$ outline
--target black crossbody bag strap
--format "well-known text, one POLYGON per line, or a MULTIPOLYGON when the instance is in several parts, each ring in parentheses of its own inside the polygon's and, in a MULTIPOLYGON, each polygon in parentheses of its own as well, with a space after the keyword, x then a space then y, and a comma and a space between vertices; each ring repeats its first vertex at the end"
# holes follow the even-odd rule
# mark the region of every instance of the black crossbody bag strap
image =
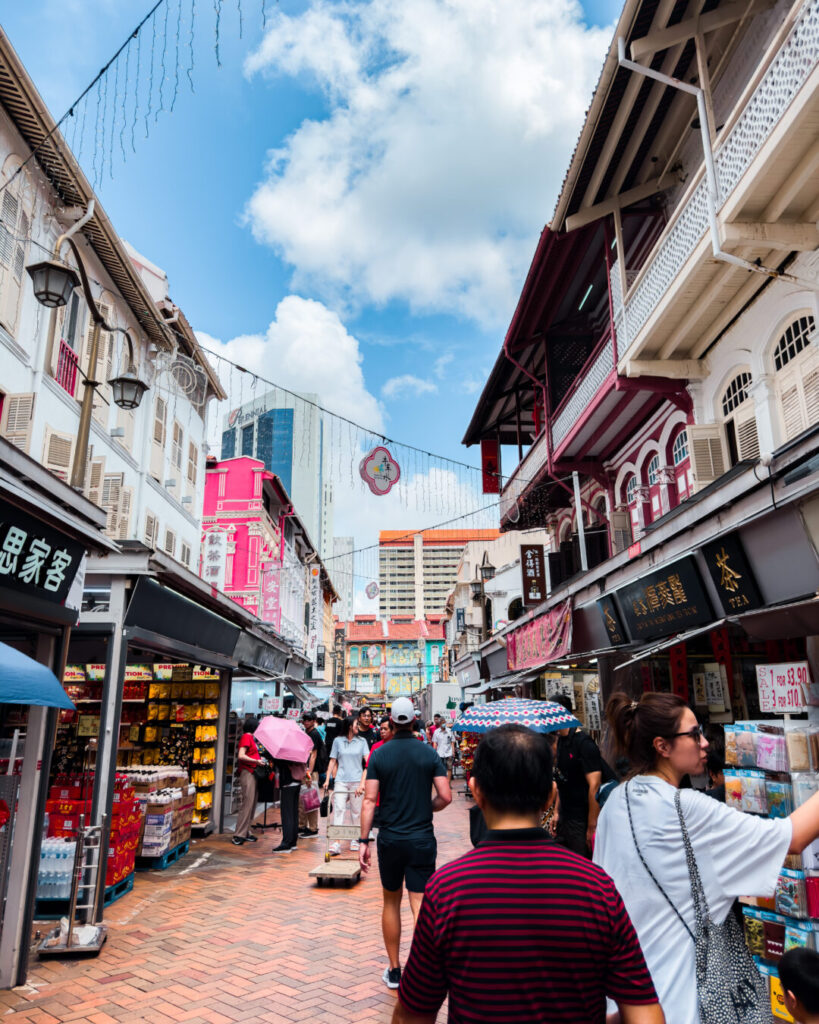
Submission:
POLYGON ((696 942, 695 937, 691 930, 675 905, 660 884, 650 869, 643 856, 638 844, 633 822, 632 813, 629 796, 629 789, 630 783, 626 783, 625 787, 625 795, 630 827, 633 840, 638 856, 644 868, 654 884, 660 892, 677 917, 680 921, 691 938, 692 942, 696 942))

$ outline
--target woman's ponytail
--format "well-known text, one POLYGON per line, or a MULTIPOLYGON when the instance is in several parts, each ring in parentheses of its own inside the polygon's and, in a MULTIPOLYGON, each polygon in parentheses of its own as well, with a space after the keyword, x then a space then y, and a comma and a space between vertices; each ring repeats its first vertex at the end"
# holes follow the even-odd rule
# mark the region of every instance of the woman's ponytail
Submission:
POLYGON ((629 777, 655 769, 659 755, 654 746, 654 739, 658 737, 668 737, 677 732, 681 717, 688 704, 675 694, 647 692, 638 701, 634 701, 621 690, 611 695, 606 707, 606 718, 613 731, 618 752, 628 758, 630 764, 629 777))

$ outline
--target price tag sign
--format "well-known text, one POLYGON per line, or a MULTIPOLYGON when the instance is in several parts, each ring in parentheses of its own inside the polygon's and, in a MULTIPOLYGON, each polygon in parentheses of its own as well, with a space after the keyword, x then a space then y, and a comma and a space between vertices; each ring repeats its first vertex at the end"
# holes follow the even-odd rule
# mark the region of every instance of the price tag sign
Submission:
POLYGON ((286 718, 291 719, 298 719, 300 713, 298 709, 292 708, 286 709, 286 718))
POLYGON ((282 697, 264 697, 262 700, 262 707, 263 711, 271 713, 281 710, 282 701, 282 697))
POLYGON ((810 683, 810 672, 807 662, 797 662, 769 665, 757 665, 757 677, 760 711, 764 713, 800 713, 808 700, 810 683))

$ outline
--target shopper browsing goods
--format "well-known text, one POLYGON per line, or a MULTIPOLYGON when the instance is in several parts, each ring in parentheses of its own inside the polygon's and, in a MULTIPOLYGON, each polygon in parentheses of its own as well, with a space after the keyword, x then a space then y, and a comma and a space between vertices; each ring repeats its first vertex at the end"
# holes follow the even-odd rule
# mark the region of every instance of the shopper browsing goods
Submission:
POLYGON ((255 774, 256 768, 268 764, 261 756, 252 734, 258 726, 258 719, 249 715, 244 722, 244 732, 240 739, 237 757, 242 802, 232 839, 233 845, 241 845, 246 842, 255 842, 259 839, 249 831, 255 816, 257 798, 257 780, 255 774))
POLYGON ((718 1020, 718 1013, 732 1007, 734 1023, 770 1021, 770 1003, 764 980, 755 966, 730 911, 737 896, 773 896, 786 854, 800 854, 819 834, 819 792, 786 817, 769 819, 739 811, 695 790, 678 788, 686 775, 700 775, 706 765, 708 745, 694 713, 680 697, 667 693, 644 693, 638 702, 621 693, 612 696, 606 713, 619 744, 631 763, 630 778, 611 793, 600 815, 593 860, 612 876, 635 926, 668 1024, 691 1024, 701 1019, 718 1020), (710 936, 717 936, 706 949, 702 943, 710 936), (706 912, 710 923, 703 933, 706 912))
MULTIPOLYGON (((349 806, 352 825, 360 825, 365 776, 365 768, 370 751, 369 746, 365 739, 358 735, 359 723, 358 718, 348 717, 342 721, 337 737, 333 742, 324 790, 326 795, 332 780, 334 780, 333 825, 343 825, 346 811, 349 806)), ((334 855, 339 855, 341 851, 340 843, 334 842, 329 851, 334 855)), ((354 840, 350 843, 350 850, 358 850, 358 842, 354 840)))

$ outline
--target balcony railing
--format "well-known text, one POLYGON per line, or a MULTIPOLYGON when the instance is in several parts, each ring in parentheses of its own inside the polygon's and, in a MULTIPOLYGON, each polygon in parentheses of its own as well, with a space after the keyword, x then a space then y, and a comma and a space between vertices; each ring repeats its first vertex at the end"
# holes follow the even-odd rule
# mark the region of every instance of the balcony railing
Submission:
POLYGON ((552 422, 552 439, 555 451, 570 432, 614 368, 614 350, 613 341, 610 334, 597 353, 584 367, 565 399, 561 403, 552 422))
POLYGON ((58 362, 55 377, 58 384, 71 396, 75 397, 77 375, 79 359, 76 352, 61 338, 59 349, 58 362))
MULTIPOLYGON (((719 208, 724 204, 757 154, 779 123, 788 107, 819 61, 819 0, 809 0, 803 6, 782 46, 760 79, 743 110, 715 152, 719 208)), ((700 180, 687 199, 677 210, 623 303, 620 286, 619 265, 615 263, 611 271, 611 282, 620 353, 624 354, 629 344, 638 334, 708 230, 707 186, 701 169, 700 180)))
MULTIPOLYGON (((534 442, 524 458, 519 464, 503 489, 500 500, 500 516, 503 520, 516 504, 520 496, 546 463, 548 454, 548 442, 547 435, 544 430, 534 442)), ((514 522, 514 512, 511 517, 514 522)))

